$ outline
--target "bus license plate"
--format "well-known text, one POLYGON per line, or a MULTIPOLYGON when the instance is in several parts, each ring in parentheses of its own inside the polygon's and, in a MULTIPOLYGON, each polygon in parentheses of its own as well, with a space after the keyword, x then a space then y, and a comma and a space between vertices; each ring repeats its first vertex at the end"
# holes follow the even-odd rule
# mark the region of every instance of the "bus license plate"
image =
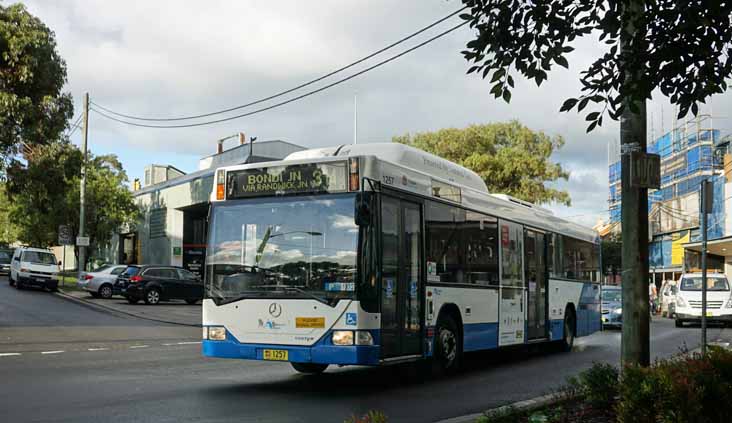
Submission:
POLYGON ((263 352, 263 360, 280 361, 288 361, 288 351, 284 350, 264 349, 263 352))

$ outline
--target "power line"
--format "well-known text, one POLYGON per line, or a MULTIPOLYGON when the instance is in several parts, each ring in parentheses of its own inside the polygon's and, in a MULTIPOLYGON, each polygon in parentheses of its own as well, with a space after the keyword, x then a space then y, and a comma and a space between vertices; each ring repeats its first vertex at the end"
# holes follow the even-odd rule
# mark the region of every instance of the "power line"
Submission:
POLYGON ((450 33, 467 24, 470 21, 465 21, 419 44, 363 70, 317 89, 287 100, 262 108, 246 113, 210 121, 189 124, 171 125, 153 125, 136 123, 116 118, 109 115, 95 108, 91 108, 92 111, 108 119, 131 126, 150 128, 182 128, 202 126, 219 123, 249 116, 276 108, 299 100, 310 96, 345 82, 372 70, 386 64, 403 56, 450 33))
POLYGON ((113 111, 93 101, 91 103, 98 108, 110 114, 124 118, 143 121, 178 121, 196 119, 226 113, 248 107, 265 102, 319 82, 376 56, 430 29, 456 15, 467 8, 466 6, 399 40, 377 51, 349 64, 317 78, 281 92, 242 105, 208 113, 196 115, 172 118, 152 118, 129 115, 113 111))
POLYGON ((66 134, 67 138, 70 138, 73 134, 80 126, 80 122, 83 117, 81 114, 74 124, 72 124, 67 135, 66 134))

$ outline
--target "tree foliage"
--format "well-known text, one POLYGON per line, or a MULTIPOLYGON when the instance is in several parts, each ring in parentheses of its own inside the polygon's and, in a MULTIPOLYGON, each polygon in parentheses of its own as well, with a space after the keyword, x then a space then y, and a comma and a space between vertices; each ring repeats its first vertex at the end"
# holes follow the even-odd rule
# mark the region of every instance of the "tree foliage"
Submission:
POLYGON ((0 5, 0 176, 3 171, 8 158, 27 148, 52 142, 59 139, 73 115, 73 106, 70 94, 62 92, 67 76, 65 63, 56 50, 55 34, 37 18, 30 14, 21 3, 8 6, 0 5))
POLYGON ((551 162, 550 158, 553 152, 565 143, 561 136, 551 137, 542 132, 533 131, 517 121, 481 125, 472 125, 463 129, 448 128, 437 131, 393 137, 393 141, 413 146, 462 165, 476 172, 485 182, 490 192, 508 194, 524 200, 539 203, 555 202, 570 205, 570 197, 567 192, 546 186, 546 183, 568 178, 569 174, 558 164, 551 162))
POLYGON ((0 182, 0 246, 12 244, 14 242, 18 240, 18 227, 14 223, 10 216, 11 208, 9 201, 7 199, 5 187, 5 183, 0 182))
POLYGON ((580 37, 589 36, 597 37, 603 50, 596 59, 581 75, 581 96, 565 100, 560 111, 583 111, 590 102, 598 105, 598 109, 587 113, 588 132, 601 124, 606 114, 617 121, 627 104, 633 105, 651 98, 652 92, 657 89, 679 108, 678 118, 682 118, 690 111, 696 116, 699 104, 713 94, 725 92, 727 86, 725 80, 732 72, 732 59, 729 54, 732 40, 732 1, 688 0, 683 1, 665 0, 462 0, 470 11, 460 16, 476 30, 475 39, 469 41, 463 55, 472 64, 468 72, 491 78, 493 96, 509 101, 514 83, 512 74, 517 72, 540 86, 555 65, 569 67, 567 54, 573 51, 572 43, 580 37), (632 4, 642 4, 643 11, 635 21, 624 21, 624 10, 632 4), (627 26, 639 29, 623 48, 618 47, 621 29, 627 26))
MULTIPOLYGON (((11 218, 20 228, 19 241, 38 246, 48 246, 57 244, 59 225, 69 225, 74 235, 79 233, 79 198, 82 152, 70 142, 55 142, 35 149, 31 155, 26 153, 27 165, 15 160, 8 169, 8 195, 11 202, 11 218)), ((85 216, 86 220, 86 232, 90 239, 91 249, 108 243, 113 233, 123 224, 137 222, 138 209, 126 184, 128 180, 125 171, 115 155, 89 156, 87 169, 86 200, 85 216)))

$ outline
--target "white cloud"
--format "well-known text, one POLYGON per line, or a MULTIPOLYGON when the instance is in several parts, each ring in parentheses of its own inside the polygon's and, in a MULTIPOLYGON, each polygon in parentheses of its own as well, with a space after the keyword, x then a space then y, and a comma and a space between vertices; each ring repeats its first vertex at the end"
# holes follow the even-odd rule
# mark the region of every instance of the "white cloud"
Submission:
MULTIPOLYGON (((458 1, 321 0, 316 2, 284 0, 278 2, 213 0, 206 2, 163 0, 69 0, 65 1, 27 0, 28 8, 56 32, 59 50, 68 63, 70 92, 74 95, 78 114, 83 93, 88 91, 94 101, 119 111, 148 116, 171 116, 193 114, 230 107, 286 89, 323 74, 374 51, 461 7, 458 1)), ((162 160, 195 163, 195 157, 213 153, 216 139, 240 131, 263 140, 282 139, 310 147, 348 143, 352 141, 353 95, 358 92, 359 138, 361 142, 389 141, 394 135, 517 118, 532 128, 564 136, 567 145, 553 157, 575 173, 568 183, 557 183, 571 192, 573 208, 553 207, 559 214, 574 215, 606 208, 607 143, 618 139, 619 125, 611 121, 588 136, 583 116, 557 112, 565 97, 579 95, 578 76, 605 47, 593 40, 580 40, 570 58, 571 69, 555 68, 541 87, 517 77, 511 105, 490 96, 490 83, 465 73, 468 67, 460 53, 472 35, 470 28, 464 28, 398 60, 337 87, 282 108, 222 124, 199 128, 160 130, 126 127, 92 113, 90 137, 93 150, 120 153, 132 177, 139 177, 144 163, 162 160)), ((655 110, 655 131, 660 132, 660 103, 651 103, 649 110, 655 110)), ((717 110, 725 110, 732 103, 728 95, 714 102, 717 110)), ((666 128, 671 124, 671 108, 666 105, 666 128)), ((451 25, 447 23, 424 37, 428 37, 451 25)), ((385 58, 403 49, 399 48, 378 58, 385 58)))

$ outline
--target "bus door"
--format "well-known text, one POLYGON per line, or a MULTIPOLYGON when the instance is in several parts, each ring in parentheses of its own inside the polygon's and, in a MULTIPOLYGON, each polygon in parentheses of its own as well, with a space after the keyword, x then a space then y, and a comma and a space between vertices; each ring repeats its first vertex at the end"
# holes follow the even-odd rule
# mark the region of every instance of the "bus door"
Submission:
POLYGON ((525 259, 525 274, 527 294, 527 340, 534 340, 542 339, 547 337, 547 299, 548 295, 546 274, 545 243, 545 234, 530 230, 526 230, 524 243, 525 259))
POLYGON ((383 195, 381 205, 382 257, 381 300, 381 352, 383 358, 407 355, 421 354, 421 303, 419 297, 422 286, 421 276, 422 226, 421 206, 418 204, 383 195))
POLYGON ((524 238, 524 230, 522 225, 502 220, 499 221, 501 246, 500 251, 501 267, 499 315, 499 346, 520 344, 525 342, 525 316, 526 310, 525 299, 524 266, 523 262, 524 256, 523 242, 524 238))

